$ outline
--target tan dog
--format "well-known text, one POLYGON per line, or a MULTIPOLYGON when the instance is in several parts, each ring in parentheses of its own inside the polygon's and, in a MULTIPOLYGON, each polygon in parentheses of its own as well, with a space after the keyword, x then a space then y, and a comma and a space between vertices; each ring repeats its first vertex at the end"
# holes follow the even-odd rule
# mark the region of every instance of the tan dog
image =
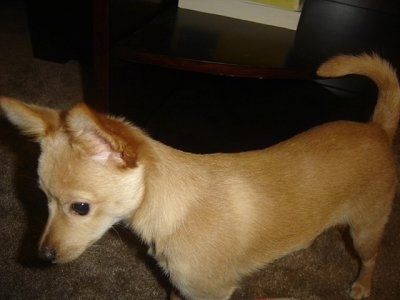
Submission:
POLYGON ((308 246, 324 230, 337 224, 348 224, 357 251, 362 261, 360 275, 351 288, 351 297, 358 299, 370 296, 371 281, 379 244, 389 215, 397 183, 396 170, 392 147, 400 112, 400 91, 395 72, 388 63, 375 56, 338 56, 323 64, 317 72, 322 76, 340 76, 352 73, 365 75, 374 80, 379 89, 379 98, 371 122, 367 124, 345 121, 332 122, 312 129, 286 141, 266 149, 233 154, 196 155, 177 150, 153 140, 139 129, 123 120, 94 112, 82 103, 65 112, 27 104, 6 98, 0 100, 1 106, 9 120, 40 143, 42 151, 38 169, 41 187, 48 197, 49 219, 39 247, 40 256, 56 263, 68 262, 76 258, 116 222, 123 220, 150 246, 150 252, 170 276, 172 282, 184 297, 191 299, 228 299, 242 278, 273 260, 308 246))

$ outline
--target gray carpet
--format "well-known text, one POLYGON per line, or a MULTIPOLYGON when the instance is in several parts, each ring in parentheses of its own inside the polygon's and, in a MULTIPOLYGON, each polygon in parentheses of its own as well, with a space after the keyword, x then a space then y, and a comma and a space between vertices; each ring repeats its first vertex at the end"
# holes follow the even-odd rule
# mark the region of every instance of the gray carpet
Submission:
MULTIPOLYGON (((154 262, 146 256, 146 249, 133 234, 121 227, 111 230, 99 241, 74 262, 63 265, 46 266, 36 259, 36 246, 45 222, 46 214, 46 201, 36 186, 36 161, 38 154, 38 147, 23 137, 5 120, 0 119, 0 245, 0 299, 163 299, 167 297, 168 284, 154 262)), ((358 272, 358 263, 352 252, 345 229, 332 229, 318 237, 310 248, 290 255, 273 263, 243 281, 242 286, 233 294, 233 299, 254 299, 260 297, 294 297, 300 299, 348 299, 348 289, 358 272)), ((0 94, 19 98, 26 101, 64 109, 85 96, 80 64, 75 61, 59 64, 33 59, 23 6, 19 1, 0 3, 0 94)), ((393 210, 382 245, 374 281, 373 299, 388 300, 400 299, 400 199, 395 199, 393 210)))

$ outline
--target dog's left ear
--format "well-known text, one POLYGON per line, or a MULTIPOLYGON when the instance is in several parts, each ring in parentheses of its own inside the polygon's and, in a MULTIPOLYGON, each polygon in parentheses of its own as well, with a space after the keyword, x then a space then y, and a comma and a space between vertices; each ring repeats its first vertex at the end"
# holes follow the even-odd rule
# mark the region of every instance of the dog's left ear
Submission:
POLYGON ((138 148, 142 139, 142 135, 139 129, 131 125, 124 120, 98 113, 92 110, 83 103, 78 103, 66 114, 65 123, 66 128, 71 138, 71 142, 82 150, 94 160, 104 165, 109 165, 116 166, 120 168, 131 168, 136 166, 138 148))
POLYGON ((0 106, 5 115, 9 120, 9 121, 15 125, 25 134, 33 137, 39 141, 46 136, 56 131, 60 124, 60 116, 57 110, 26 103, 7 97, 0 97, 0 106))

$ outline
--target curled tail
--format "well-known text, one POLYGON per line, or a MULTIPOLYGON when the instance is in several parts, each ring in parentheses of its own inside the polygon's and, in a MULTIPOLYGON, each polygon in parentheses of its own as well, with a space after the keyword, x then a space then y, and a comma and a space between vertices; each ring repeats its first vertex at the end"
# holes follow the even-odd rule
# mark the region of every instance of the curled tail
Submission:
POLYGON ((366 76, 375 82, 379 90, 377 103, 372 116, 371 121, 382 127, 386 132, 392 142, 397 130, 400 116, 400 91, 399 82, 394 68, 385 60, 375 54, 369 55, 363 54, 358 56, 346 55, 340 55, 329 59, 320 66, 317 71, 317 75, 324 77, 337 77, 352 74, 357 74, 366 76))

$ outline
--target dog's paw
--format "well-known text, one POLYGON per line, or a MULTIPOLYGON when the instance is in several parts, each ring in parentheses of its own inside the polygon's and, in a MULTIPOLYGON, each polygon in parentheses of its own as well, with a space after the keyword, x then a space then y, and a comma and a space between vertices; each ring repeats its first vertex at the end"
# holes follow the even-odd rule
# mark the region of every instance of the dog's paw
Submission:
POLYGON ((357 282, 355 282, 352 286, 350 294, 351 298, 356 300, 366 298, 370 296, 370 287, 365 287, 357 282))

